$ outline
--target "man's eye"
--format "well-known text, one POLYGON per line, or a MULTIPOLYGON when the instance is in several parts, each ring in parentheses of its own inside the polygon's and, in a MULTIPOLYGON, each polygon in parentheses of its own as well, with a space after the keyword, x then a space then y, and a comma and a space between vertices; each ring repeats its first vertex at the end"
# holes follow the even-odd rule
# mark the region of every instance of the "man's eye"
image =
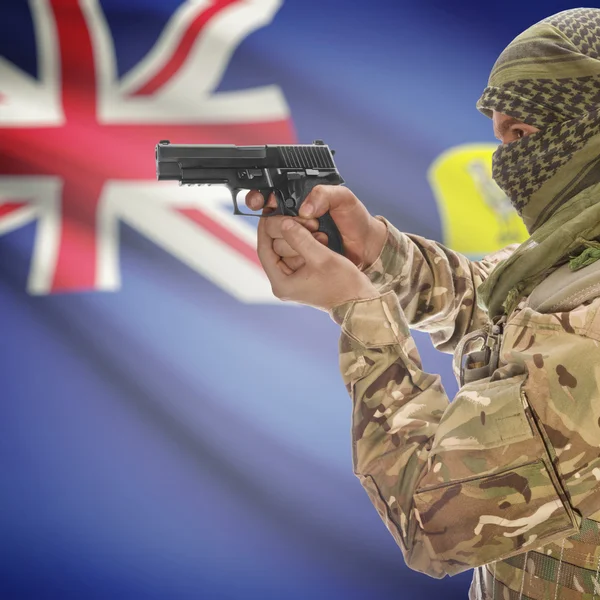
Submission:
POLYGON ((521 129, 517 128, 512 129, 512 131, 515 135, 517 139, 520 139, 525 136, 525 131, 521 129))

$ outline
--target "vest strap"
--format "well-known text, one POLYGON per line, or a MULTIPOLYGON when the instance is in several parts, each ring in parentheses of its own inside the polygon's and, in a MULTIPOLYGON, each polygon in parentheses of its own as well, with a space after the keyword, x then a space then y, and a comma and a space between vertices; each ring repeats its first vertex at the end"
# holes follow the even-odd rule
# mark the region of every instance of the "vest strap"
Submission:
POLYGON ((568 264, 561 266, 540 283, 531 293, 527 302, 527 306, 539 312, 545 313, 570 311, 584 302, 600 295, 600 260, 579 270, 572 271, 568 264))
POLYGON ((525 593, 521 594, 521 589, 514 590, 509 587, 497 579, 495 581, 492 572, 494 568, 494 564, 478 567, 469 591, 469 600, 537 600, 537 598, 529 596, 525 593))

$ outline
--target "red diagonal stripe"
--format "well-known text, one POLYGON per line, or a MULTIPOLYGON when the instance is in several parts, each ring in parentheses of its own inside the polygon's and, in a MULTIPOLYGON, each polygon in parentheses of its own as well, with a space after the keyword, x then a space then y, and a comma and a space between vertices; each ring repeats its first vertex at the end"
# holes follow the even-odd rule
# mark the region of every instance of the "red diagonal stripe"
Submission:
POLYGON ((193 20, 188 28, 184 33, 172 56, 161 70, 153 77, 141 87, 130 94, 134 96, 140 96, 152 94, 170 80, 170 79, 180 68, 187 58, 198 35, 209 20, 219 12, 230 5, 234 4, 240 0, 217 0, 212 6, 201 13, 193 20))
POLYGON ((246 243, 199 209, 189 209, 176 209, 178 212, 199 225, 208 231, 217 238, 232 248, 247 259, 260 267, 261 265, 256 252, 255 248, 246 243))
POLYGON ((22 202, 3 202, 0 206, 0 218, 6 216, 11 213, 25 206, 26 204, 22 202))

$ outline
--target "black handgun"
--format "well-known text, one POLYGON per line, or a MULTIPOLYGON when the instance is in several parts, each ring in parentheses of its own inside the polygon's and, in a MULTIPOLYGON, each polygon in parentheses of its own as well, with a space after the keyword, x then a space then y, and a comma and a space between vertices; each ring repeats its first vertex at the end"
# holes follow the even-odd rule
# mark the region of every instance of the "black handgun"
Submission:
MULTIPOLYGON (((228 187, 232 195, 235 214, 250 216, 262 216, 240 211, 237 200, 238 192, 243 189, 256 189, 261 192, 266 203, 271 193, 277 198, 278 209, 273 214, 297 216, 300 207, 312 189, 318 185, 339 185, 345 183, 334 163, 332 150, 320 140, 311 145, 272 145, 256 146, 172 144, 164 139, 155 146, 157 180, 178 180, 180 185, 223 184, 228 187)), ((319 231, 328 234, 328 247, 343 255, 343 245, 339 230, 328 212, 319 219, 319 231)))

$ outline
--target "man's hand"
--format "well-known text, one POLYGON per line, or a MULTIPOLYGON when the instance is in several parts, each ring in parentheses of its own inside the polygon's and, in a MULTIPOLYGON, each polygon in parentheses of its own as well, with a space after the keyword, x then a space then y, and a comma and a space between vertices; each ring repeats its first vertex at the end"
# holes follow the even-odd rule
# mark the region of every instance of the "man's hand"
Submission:
POLYGON ((328 311, 335 306, 350 300, 376 298, 378 293, 366 275, 346 258, 332 251, 314 239, 308 229, 302 226, 289 217, 284 217, 281 221, 280 229, 284 240, 305 263, 294 271, 284 263, 282 259, 273 249, 273 240, 267 232, 267 225, 274 217, 260 219, 258 230, 258 256, 271 283, 274 295, 283 300, 290 300, 328 311))
MULTIPOLYGON (((300 208, 298 221, 304 225, 321 244, 327 244, 327 236, 322 233, 316 233, 318 228, 317 218, 329 211, 342 236, 345 256, 360 269, 365 269, 378 258, 387 237, 387 229, 384 223, 371 215, 357 197, 347 187, 334 185, 319 185, 312 190, 300 208)), ((302 257, 288 244, 282 234, 281 225, 286 217, 270 217, 267 221, 267 235, 273 239, 273 249, 290 269, 295 270, 304 264, 302 257)), ((262 195, 257 191, 252 190, 246 197, 246 204, 253 210, 259 210, 264 204, 262 195)), ((273 194, 267 205, 268 209, 277 205, 273 194)))

